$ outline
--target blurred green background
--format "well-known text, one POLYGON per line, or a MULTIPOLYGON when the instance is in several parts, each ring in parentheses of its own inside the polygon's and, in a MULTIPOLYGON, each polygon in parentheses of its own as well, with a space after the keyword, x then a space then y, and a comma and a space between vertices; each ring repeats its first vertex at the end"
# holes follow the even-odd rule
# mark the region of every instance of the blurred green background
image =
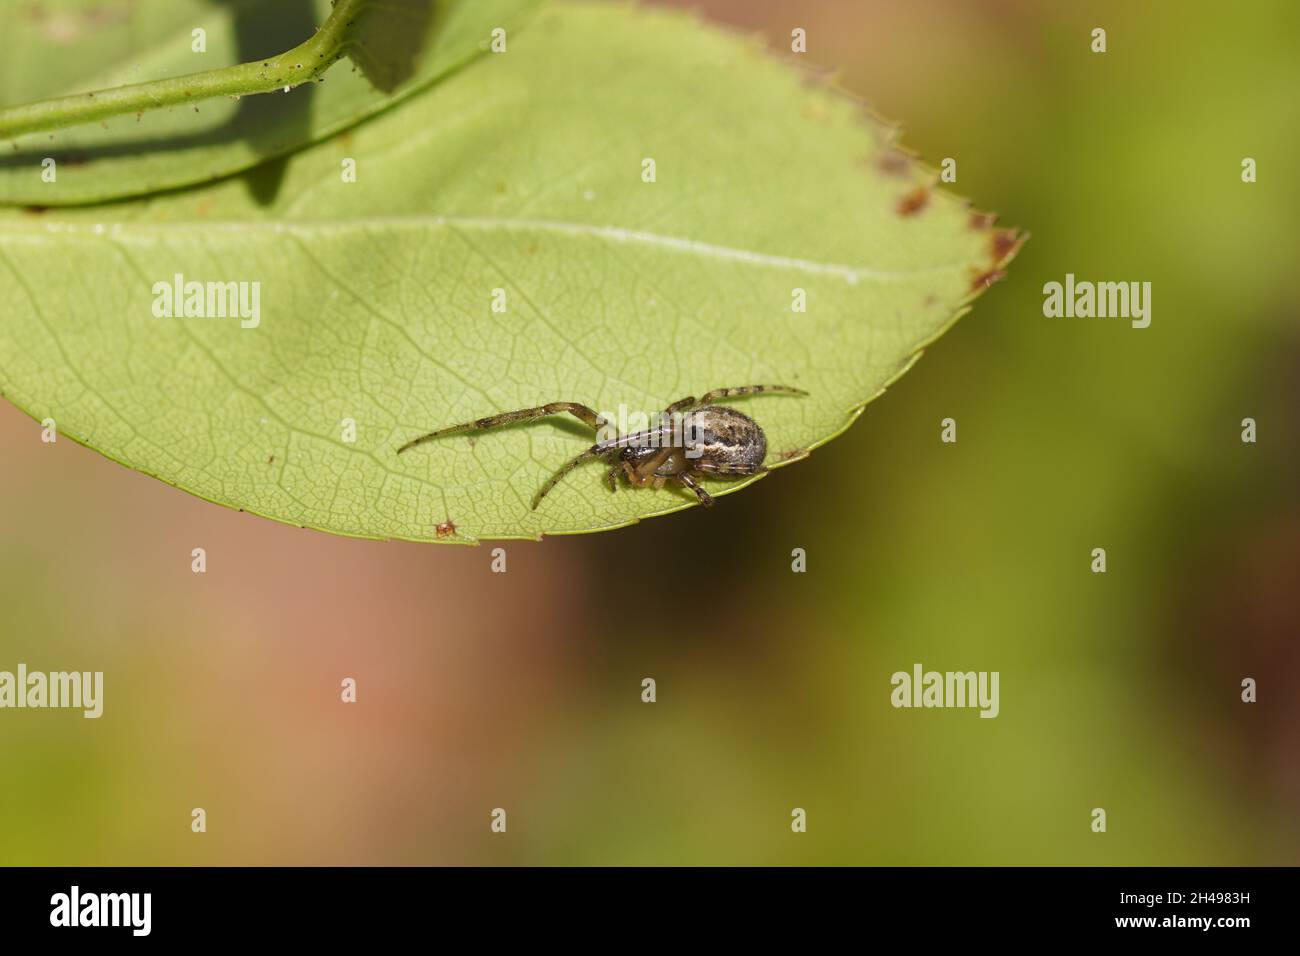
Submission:
POLYGON ((884 2, 693 0, 707 19, 760 33, 785 57, 792 27, 808 30, 806 65, 838 70, 843 85, 907 127, 905 142, 931 162, 958 160, 957 191, 1033 235, 1003 281, 840 439, 707 513, 697 509, 606 534, 507 545, 508 574, 490 573, 491 545, 476 549, 346 540, 289 528, 209 505, 64 441, 44 446, 36 422, 0 403, 0 668, 105 670, 105 715, 95 722, 68 711, 0 711, 0 862, 35 864, 369 863, 1294 864, 1300 861, 1300 510, 1297 506, 1300 310, 1297 286, 1300 6, 1290 2, 1214 3, 884 2), (919 662, 934 670, 1000 670, 1001 714, 891 708, 889 675, 919 662), (1070 272, 1082 279, 1152 282, 1152 325, 1042 316, 1042 286, 1070 272), (359 703, 339 703, 339 682, 356 677, 359 703), (488 831, 493 807, 509 811, 507 834, 488 831), (1089 572, 1092 548, 1107 548, 1108 573, 1089 572), (1258 703, 1239 701, 1243 677, 1259 681, 1258 703), (1242 418, 1258 420, 1259 443, 1241 443, 1242 418), (190 833, 192 807, 206 808, 208 833, 190 833), (1109 52, 1090 52, 1090 30, 1107 29, 1109 52), (808 833, 791 833, 791 808, 807 809, 808 833), (207 549, 208 573, 190 573, 193 547, 207 549), (943 417, 958 422, 957 444, 939 442, 943 417), (1260 181, 1243 184, 1240 162, 1255 157, 1260 181), (1092 808, 1106 808, 1108 832, 1090 831, 1092 808), (658 681, 657 703, 639 700, 645 676, 658 681), (807 550, 807 573, 790 572, 794 547, 807 550))

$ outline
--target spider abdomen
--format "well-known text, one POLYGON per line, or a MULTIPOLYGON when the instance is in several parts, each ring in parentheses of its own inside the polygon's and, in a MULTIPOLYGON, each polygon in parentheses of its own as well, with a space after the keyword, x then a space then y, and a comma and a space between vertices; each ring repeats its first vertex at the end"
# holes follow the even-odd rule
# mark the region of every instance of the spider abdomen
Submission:
POLYGON ((691 467, 724 474, 752 474, 760 469, 766 456, 766 437, 760 426, 751 418, 736 410, 720 406, 708 406, 689 412, 684 422, 683 432, 687 461, 691 467))

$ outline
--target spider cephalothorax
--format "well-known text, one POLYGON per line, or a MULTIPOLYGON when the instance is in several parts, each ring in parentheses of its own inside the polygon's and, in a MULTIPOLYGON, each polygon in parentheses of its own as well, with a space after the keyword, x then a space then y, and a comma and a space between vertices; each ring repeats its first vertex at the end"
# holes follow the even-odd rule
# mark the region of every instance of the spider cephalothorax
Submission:
MULTIPOLYGON (((532 506, 534 510, 559 480, 588 459, 606 458, 611 465, 607 478, 612 491, 620 471, 633 486, 662 487, 667 481, 674 480, 694 492, 705 506, 714 501, 696 479, 702 476, 749 476, 765 471, 766 439, 761 427, 751 418, 738 411, 709 403, 723 399, 767 392, 806 396, 803 390, 777 385, 753 385, 711 390, 698 399, 691 395, 665 408, 656 426, 598 442, 565 464, 538 492, 532 506)), ((466 431, 486 429, 561 413, 572 414, 600 433, 610 425, 590 407, 574 402, 555 402, 540 406, 503 413, 441 429, 414 439, 398 449, 398 454, 429 440, 466 431)))

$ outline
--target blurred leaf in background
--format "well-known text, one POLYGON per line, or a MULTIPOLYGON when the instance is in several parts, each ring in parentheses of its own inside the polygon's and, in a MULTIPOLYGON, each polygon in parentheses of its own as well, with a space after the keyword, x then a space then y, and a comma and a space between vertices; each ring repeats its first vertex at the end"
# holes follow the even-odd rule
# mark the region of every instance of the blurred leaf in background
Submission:
MULTIPOLYGON (((524 25, 541 0, 368 0, 346 35, 352 61, 335 64, 320 83, 295 84, 289 92, 203 100, 199 103, 18 136, 0 158, 0 203, 42 206, 97 202, 219 179, 333 136, 413 95, 487 51, 494 28, 509 31, 524 25), (42 181, 41 161, 48 156, 58 163, 57 185, 42 181)), ((12 3, 0 8, 0 107, 229 67, 282 54, 311 37, 332 11, 331 0, 48 0, 39 4, 12 3)), ((265 203, 276 194, 266 183, 283 175, 282 167, 264 167, 252 182, 252 194, 265 203)))

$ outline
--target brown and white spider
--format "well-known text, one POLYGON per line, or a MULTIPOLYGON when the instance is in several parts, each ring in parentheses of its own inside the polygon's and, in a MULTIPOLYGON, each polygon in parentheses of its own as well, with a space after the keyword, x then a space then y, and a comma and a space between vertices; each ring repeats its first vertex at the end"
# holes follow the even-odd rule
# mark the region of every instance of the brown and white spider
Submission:
MULTIPOLYGON (((736 410, 711 404, 718 400, 763 393, 773 393, 804 396, 809 393, 793 387, 776 385, 752 385, 711 390, 698 398, 691 396, 670 404, 661 414, 658 426, 597 442, 564 465, 540 490, 531 505, 534 510, 558 482, 576 467, 591 459, 606 457, 611 466, 606 479, 614 491, 620 469, 631 485, 660 488, 671 479, 692 490, 706 507, 714 501, 696 478, 749 476, 765 471, 766 437, 756 421, 736 410)), ((587 405, 571 402, 554 402, 545 405, 502 413, 451 426, 419 437, 398 448, 398 455, 422 443, 449 435, 532 420, 568 412, 599 432, 610 424, 587 405)))

